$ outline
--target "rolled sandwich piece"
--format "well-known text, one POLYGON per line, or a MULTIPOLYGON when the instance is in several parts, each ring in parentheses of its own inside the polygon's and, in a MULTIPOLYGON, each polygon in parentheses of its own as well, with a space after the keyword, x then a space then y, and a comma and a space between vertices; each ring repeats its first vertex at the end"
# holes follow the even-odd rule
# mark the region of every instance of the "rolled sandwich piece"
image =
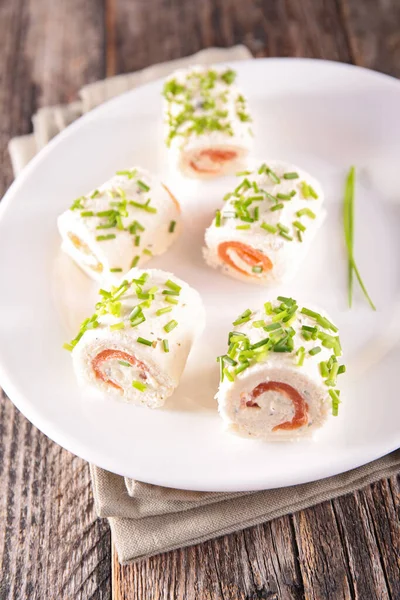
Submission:
POLYGON ((207 263, 214 268, 219 268, 226 274, 239 280, 264 285, 290 279, 295 273, 305 256, 316 233, 324 220, 325 214, 323 207, 324 196, 320 184, 306 172, 294 165, 279 161, 272 161, 260 165, 257 169, 240 174, 240 181, 235 189, 224 197, 224 206, 216 211, 215 217, 210 227, 206 230, 204 256, 207 263))
POLYGON ((58 226, 62 239, 62 248, 78 265, 87 274, 95 280, 100 281, 116 273, 126 273, 131 267, 144 265, 152 256, 164 253, 176 238, 179 233, 180 205, 168 189, 147 171, 137 166, 129 170, 121 171, 98 188, 75 200, 69 210, 65 211, 58 219, 58 226))
POLYGON ((219 67, 195 66, 188 69, 182 69, 175 72, 166 80, 163 91, 164 103, 165 138, 171 161, 176 168, 188 177, 199 178, 211 178, 234 172, 245 166, 252 140, 252 134, 250 126, 251 119, 246 100, 243 94, 234 83, 236 75, 235 70, 219 67))
POLYGON ((73 365, 79 383, 90 392, 96 391, 105 396, 121 398, 128 402, 153 408, 161 407, 178 385, 194 340, 204 326, 204 311, 200 295, 187 284, 170 273, 158 270, 144 270, 132 269, 118 285, 99 292, 100 298, 94 315, 84 321, 76 337, 64 347, 72 352, 73 365))
POLYGON ((271 441, 295 440, 309 437, 325 423, 330 415, 338 415, 340 392, 337 386, 337 379, 346 369, 339 361, 342 352, 337 328, 323 312, 299 306, 293 299, 279 296, 276 303, 265 303, 264 310, 252 311, 248 309, 233 323, 234 331, 229 334, 229 346, 226 354, 220 357, 221 379, 217 396, 220 415, 231 431, 238 434, 271 441))

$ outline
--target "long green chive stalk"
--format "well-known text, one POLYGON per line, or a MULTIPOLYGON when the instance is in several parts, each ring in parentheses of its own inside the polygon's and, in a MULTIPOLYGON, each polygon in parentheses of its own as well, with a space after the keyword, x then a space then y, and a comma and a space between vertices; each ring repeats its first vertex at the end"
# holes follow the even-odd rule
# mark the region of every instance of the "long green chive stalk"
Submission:
POLYGON ((343 214, 344 234, 347 251, 348 271, 348 299, 349 307, 352 308, 353 296, 353 273, 354 273, 365 296, 372 310, 377 310, 367 291, 360 274, 354 258, 354 209, 355 187, 355 167, 351 166, 346 179, 344 199, 343 210, 343 214))

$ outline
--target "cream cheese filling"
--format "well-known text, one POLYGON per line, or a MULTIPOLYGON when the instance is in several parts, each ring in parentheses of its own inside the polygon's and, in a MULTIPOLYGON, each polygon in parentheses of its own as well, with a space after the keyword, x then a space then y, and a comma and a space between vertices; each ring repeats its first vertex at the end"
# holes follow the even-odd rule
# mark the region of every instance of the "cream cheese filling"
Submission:
POLYGON ((103 272, 103 266, 97 257, 86 243, 74 233, 68 231, 67 235, 69 239, 78 252, 80 252, 82 261, 86 266, 97 272, 103 272))

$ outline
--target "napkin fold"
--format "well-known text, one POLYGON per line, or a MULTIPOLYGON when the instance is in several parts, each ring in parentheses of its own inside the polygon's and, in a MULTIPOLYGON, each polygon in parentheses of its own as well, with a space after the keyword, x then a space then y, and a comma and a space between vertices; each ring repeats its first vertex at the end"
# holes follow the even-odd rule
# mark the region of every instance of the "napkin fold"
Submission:
POLYGON ((356 469, 332 477, 301 485, 262 491, 236 493, 194 492, 164 488, 124 478, 91 465, 91 471, 96 510, 99 516, 108 518, 120 563, 126 564, 152 555, 195 544, 283 516, 309 507, 324 501, 333 499, 366 486, 382 478, 390 477, 400 470, 400 449, 392 453, 356 469))
MULTIPOLYGON (((400 470, 400 449, 388 455, 361 467, 333 477, 306 484, 277 489, 255 492, 225 493, 184 491, 152 485, 119 476, 92 465, 90 466, 96 510, 99 517, 108 518, 120 562, 127 563, 160 553, 194 544, 276 518, 353 491, 380 479, 392 476, 400 470)), ((240 45, 232 48, 210 48, 188 57, 152 66, 136 73, 121 75, 87 85, 79 93, 80 100, 70 104, 42 108, 33 116, 33 134, 13 138, 9 144, 9 151, 15 176, 48 141, 84 113, 112 97, 160 77, 166 76, 177 68, 201 63, 210 64, 251 58, 251 54, 246 47, 240 45)))

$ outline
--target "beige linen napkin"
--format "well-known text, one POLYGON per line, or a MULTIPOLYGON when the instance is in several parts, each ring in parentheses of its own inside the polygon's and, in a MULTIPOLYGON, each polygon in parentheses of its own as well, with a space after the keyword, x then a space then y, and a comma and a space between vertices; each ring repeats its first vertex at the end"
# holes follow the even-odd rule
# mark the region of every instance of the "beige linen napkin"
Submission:
POLYGON ((108 518, 120 562, 124 564, 156 554, 198 543, 282 516, 359 489, 373 482, 396 474, 400 468, 400 449, 382 458, 361 467, 333 477, 306 484, 257 492, 233 493, 216 493, 190 492, 159 487, 123 478, 91 465, 91 471, 96 509, 99 516, 108 518))
MULTIPOLYGON (((400 449, 374 462, 340 475, 307 484, 278 489, 257 492, 227 493, 193 492, 164 488, 121 477, 91 464, 91 472, 96 510, 100 517, 108 518, 120 561, 125 563, 170 550, 194 544, 293 512, 358 489, 376 480, 393 475, 400 469, 400 449)), ((167 74, 179 67, 197 63, 230 62, 251 57, 250 52, 243 45, 228 49, 209 48, 192 56, 148 68, 133 74, 121 75, 85 86, 80 92, 81 100, 71 104, 41 109, 33 118, 34 134, 11 139, 9 149, 15 176, 25 165, 49 140, 82 114, 108 99, 132 88, 167 74)))

